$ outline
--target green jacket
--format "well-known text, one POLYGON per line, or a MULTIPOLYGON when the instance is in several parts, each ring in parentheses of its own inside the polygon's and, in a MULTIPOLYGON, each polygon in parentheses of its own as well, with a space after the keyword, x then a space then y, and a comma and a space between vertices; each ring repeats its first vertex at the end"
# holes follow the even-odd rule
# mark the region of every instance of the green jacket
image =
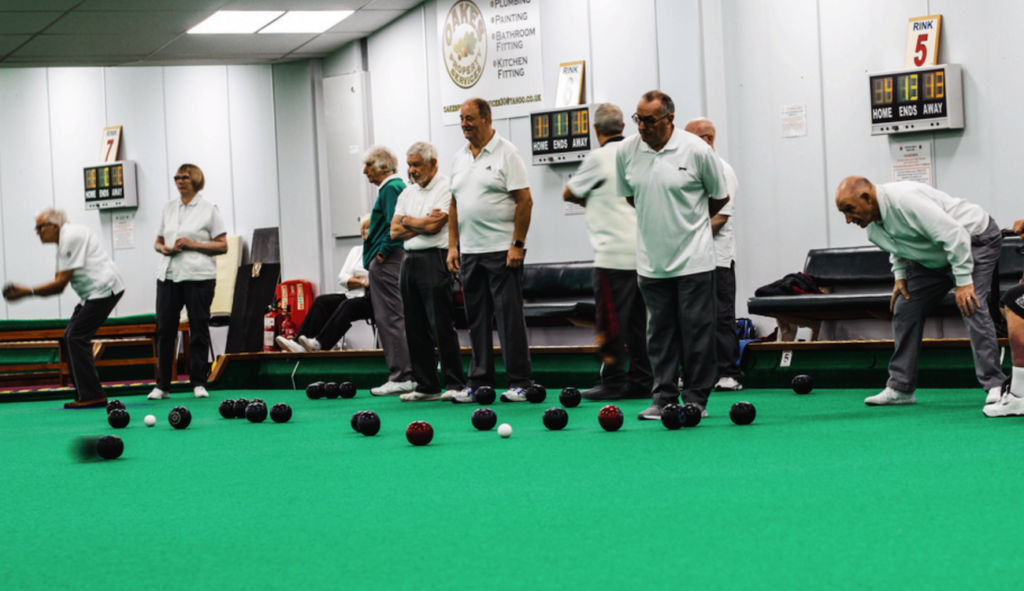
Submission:
POLYGON ((403 247, 404 242, 400 240, 391 240, 390 231, 391 222, 394 216, 398 197, 406 187, 404 181, 397 176, 393 176, 379 188, 376 201, 372 210, 368 236, 364 242, 363 263, 365 268, 369 269, 370 262, 374 260, 378 252, 387 257, 397 248, 403 247))

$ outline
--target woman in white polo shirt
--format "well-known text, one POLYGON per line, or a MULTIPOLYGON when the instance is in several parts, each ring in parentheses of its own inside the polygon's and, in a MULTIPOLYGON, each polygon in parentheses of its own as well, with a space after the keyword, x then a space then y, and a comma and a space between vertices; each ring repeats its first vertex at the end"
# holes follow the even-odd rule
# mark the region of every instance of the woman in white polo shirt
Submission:
POLYGON ((163 255, 158 266, 156 308, 158 371, 157 385, 148 396, 149 400, 168 399, 181 308, 187 309, 190 328, 190 381, 196 398, 209 397, 205 388, 210 345, 209 322, 216 281, 216 264, 213 257, 227 251, 226 230, 217 208, 197 193, 206 185, 201 168, 192 164, 182 164, 173 179, 181 198, 166 203, 154 248, 163 255))

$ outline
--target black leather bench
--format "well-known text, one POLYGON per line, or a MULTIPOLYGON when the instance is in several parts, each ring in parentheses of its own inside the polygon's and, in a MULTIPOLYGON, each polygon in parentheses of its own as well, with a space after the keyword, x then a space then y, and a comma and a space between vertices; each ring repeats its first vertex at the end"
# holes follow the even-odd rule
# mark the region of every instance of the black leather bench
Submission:
MULTIPOLYGON (((889 308, 894 282, 888 254, 874 246, 810 250, 807 256, 803 272, 812 277, 821 288, 827 288, 828 294, 753 297, 748 300, 748 313, 766 316, 804 319, 812 321, 852 319, 891 319, 889 308)), ((1004 242, 998 269, 999 294, 1019 282, 1024 272, 1024 257, 1016 251, 1022 244, 1020 238, 1006 238, 1004 242)), ((952 290, 932 314, 950 316, 959 315, 952 290)))
MULTIPOLYGON (((593 261, 578 262, 531 264, 524 265, 523 280, 524 315, 528 326, 533 327, 566 326, 578 326, 591 327, 595 321, 596 310, 592 280, 593 272, 593 261)), ((458 329, 468 327, 464 307, 457 306, 455 317, 458 329)))

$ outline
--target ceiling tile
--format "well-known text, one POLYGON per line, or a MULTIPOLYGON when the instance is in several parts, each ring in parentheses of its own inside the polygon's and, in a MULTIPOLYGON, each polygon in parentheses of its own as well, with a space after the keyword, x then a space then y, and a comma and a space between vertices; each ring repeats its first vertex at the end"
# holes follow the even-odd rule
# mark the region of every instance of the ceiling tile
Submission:
POLYGON ((373 0, 227 0, 221 10, 357 10, 371 3, 373 0))
POLYGON ((4 11, 23 11, 27 12, 36 11, 67 11, 79 4, 82 0, 3 0, 2 7, 4 11))
POLYGON ((418 6, 423 3, 423 0, 377 0, 369 5, 366 9, 373 10, 390 9, 407 10, 418 6))
POLYGON ((47 12, 10 12, 0 11, 0 35, 23 34, 34 34, 51 24, 59 17, 66 13, 57 11, 47 12))
POLYGON ((45 32, 49 34, 62 34, 77 35, 92 31, 117 32, 138 32, 172 34, 181 34, 204 20, 210 15, 205 12, 175 11, 122 12, 92 11, 75 11, 66 16, 45 32))
POLYGON ((310 34, 282 34, 278 35, 183 35, 161 50, 155 57, 197 57, 202 58, 222 56, 227 57, 242 57, 256 54, 281 56, 298 48, 317 36, 310 34))
POLYGON ((175 38, 172 34, 118 34, 116 35, 39 35, 15 53, 20 57, 45 56, 65 57, 84 56, 144 56, 155 51, 175 38))
POLYGON ((0 35, 0 58, 6 55, 22 44, 29 40, 31 37, 27 35, 0 35))
POLYGON ((360 10, 326 32, 331 33, 358 32, 373 32, 383 27, 387 24, 405 14, 405 11, 399 10, 360 10))
POLYGON ((88 0, 77 10, 92 11, 120 11, 124 12, 137 11, 195 10, 212 12, 219 9, 228 0, 176 0, 172 2, 167 0, 88 0))

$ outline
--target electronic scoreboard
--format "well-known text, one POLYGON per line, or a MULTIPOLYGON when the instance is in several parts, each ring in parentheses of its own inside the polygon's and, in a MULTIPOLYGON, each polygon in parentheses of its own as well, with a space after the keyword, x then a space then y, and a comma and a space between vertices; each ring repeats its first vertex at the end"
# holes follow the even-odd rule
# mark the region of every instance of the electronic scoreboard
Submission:
POLYGON ((883 135, 897 133, 929 131, 940 129, 960 129, 964 127, 962 80, 960 65, 947 64, 869 74, 871 97, 871 109, 872 135, 883 135))
POLYGON ((531 141, 534 165, 579 162, 592 150, 599 147, 590 124, 591 112, 591 105, 572 106, 535 112, 531 114, 531 141))
POLYGON ((138 207, 138 201, 136 175, 136 163, 132 161, 117 161, 84 168, 85 194, 85 206, 87 210, 113 208, 138 207))

